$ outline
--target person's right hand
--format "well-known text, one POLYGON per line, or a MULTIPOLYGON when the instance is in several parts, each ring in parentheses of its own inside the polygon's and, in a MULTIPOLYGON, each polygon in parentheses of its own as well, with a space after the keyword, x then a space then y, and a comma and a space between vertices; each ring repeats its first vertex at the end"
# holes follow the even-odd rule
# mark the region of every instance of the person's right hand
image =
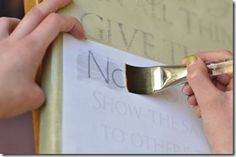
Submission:
POLYGON ((227 51, 222 52, 217 52, 199 53, 194 56, 190 56, 184 59, 183 63, 188 65, 188 70, 187 79, 188 83, 184 86, 183 91, 188 97, 188 103, 194 108, 197 113, 202 119, 203 124, 207 139, 211 148, 214 153, 233 153, 233 74, 227 74, 216 77, 213 79, 209 78, 208 70, 204 62, 206 62, 232 58, 232 53, 227 51))

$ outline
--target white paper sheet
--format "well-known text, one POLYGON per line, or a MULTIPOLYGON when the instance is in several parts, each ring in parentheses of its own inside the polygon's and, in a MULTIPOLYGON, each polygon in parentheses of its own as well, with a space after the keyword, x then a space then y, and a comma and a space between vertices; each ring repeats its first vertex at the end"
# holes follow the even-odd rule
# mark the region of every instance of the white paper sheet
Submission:
POLYGON ((124 67, 125 63, 142 66, 147 66, 156 65, 159 63, 139 57, 138 57, 122 51, 97 43, 90 41, 79 41, 68 35, 64 35, 63 50, 63 102, 63 109, 62 152, 70 154, 88 153, 91 154, 95 153, 122 154, 182 154, 189 153, 193 154, 206 153, 210 153, 202 128, 200 120, 195 116, 189 108, 186 102, 186 98, 181 91, 181 87, 171 89, 159 94, 152 96, 137 95, 128 92, 125 86, 125 76, 124 67))

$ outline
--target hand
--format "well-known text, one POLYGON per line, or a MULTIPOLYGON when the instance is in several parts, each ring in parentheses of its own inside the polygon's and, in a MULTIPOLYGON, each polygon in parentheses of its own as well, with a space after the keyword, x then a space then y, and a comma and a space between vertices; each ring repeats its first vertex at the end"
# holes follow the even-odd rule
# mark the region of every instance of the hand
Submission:
POLYGON ((227 51, 217 52, 200 53, 196 54, 196 57, 192 56, 188 57, 182 61, 183 63, 188 65, 188 72, 187 79, 188 83, 184 86, 183 91, 188 97, 188 103, 192 106, 195 111, 202 119, 203 124, 206 135, 211 148, 214 153, 233 153, 233 78, 232 74, 227 74, 218 76, 213 79, 209 78, 208 70, 204 62, 214 61, 223 59, 232 58, 232 53, 227 51))
POLYGON ((81 39, 85 39, 85 34, 80 23, 76 18, 63 16, 55 13, 54 12, 70 3, 72 0, 46 0, 26 14, 22 21, 17 19, 1 17, 0 20, 0 90, 0 118, 7 118, 16 116, 23 113, 37 108, 44 103, 45 97, 41 88, 36 84, 35 79, 38 69, 41 63, 47 48, 60 32, 68 32, 77 38, 81 39))

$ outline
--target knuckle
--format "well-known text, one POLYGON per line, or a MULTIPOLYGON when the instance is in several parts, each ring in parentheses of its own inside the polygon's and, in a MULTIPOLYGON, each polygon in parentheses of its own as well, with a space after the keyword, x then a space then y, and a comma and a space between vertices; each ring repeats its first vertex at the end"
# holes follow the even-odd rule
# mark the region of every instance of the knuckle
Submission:
POLYGON ((208 72, 207 71, 206 67, 201 66, 203 65, 198 65, 194 64, 192 65, 190 65, 187 70, 187 77, 188 81, 201 81, 202 77, 199 76, 201 75, 206 75, 204 74, 208 72))
POLYGON ((61 16, 59 14, 55 13, 50 13, 52 14, 48 15, 47 19, 48 21, 46 22, 49 22, 53 24, 59 24, 61 20, 61 16))
POLYGON ((187 76, 189 80, 193 80, 198 79, 198 74, 200 71, 200 69, 198 69, 193 66, 192 66, 188 68, 188 76, 187 76))
POLYGON ((189 82, 191 85, 197 82, 201 82, 201 79, 195 71, 194 73, 189 75, 187 78, 189 82))
POLYGON ((187 78, 188 76, 188 80, 192 81, 190 80, 196 80, 198 78, 197 75, 196 71, 189 71, 188 74, 187 78))
POLYGON ((28 12, 25 16, 25 18, 35 18, 42 17, 43 16, 43 12, 40 10, 38 6, 34 6, 31 10, 31 11, 28 12))

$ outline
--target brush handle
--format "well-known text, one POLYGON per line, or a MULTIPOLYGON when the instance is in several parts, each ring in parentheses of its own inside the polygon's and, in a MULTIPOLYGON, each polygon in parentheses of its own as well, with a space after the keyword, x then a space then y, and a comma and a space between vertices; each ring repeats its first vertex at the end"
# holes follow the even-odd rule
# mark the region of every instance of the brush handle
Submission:
POLYGON ((233 59, 231 58, 229 59, 223 60, 211 62, 210 63, 206 63, 208 68, 209 68, 211 76, 215 76, 227 73, 233 73, 233 59))
MULTIPOLYGON (((231 59, 228 59, 216 61, 206 63, 207 67, 208 67, 210 76, 216 76, 224 74, 232 74, 233 72, 233 58, 229 58, 231 59)), ((174 66, 166 68, 166 70, 171 72, 170 78, 168 80, 168 86, 165 86, 163 89, 167 88, 169 85, 172 86, 173 86, 186 83, 187 79, 186 77, 187 75, 187 71, 186 66, 178 66, 178 69, 177 66, 173 67, 174 66)))

